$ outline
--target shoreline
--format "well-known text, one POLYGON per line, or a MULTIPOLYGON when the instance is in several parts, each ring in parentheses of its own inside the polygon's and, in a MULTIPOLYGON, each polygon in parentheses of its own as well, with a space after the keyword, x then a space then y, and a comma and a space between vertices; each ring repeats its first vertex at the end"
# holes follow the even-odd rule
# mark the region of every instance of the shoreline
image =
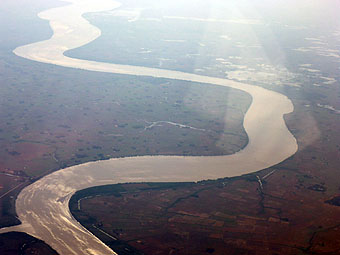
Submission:
POLYGON ((205 76, 182 72, 137 66, 119 65, 71 58, 63 55, 65 51, 82 46, 99 37, 101 33, 99 29, 91 25, 81 16, 85 13, 109 10, 120 7, 120 3, 109 0, 101 0, 96 2, 76 0, 66 0, 74 4, 43 11, 37 15, 41 18, 49 20, 54 33, 50 39, 16 48, 13 52, 17 55, 31 60, 68 67, 92 71, 141 76, 147 76, 211 84, 229 87, 247 92, 252 98, 251 104, 245 115, 243 125, 249 139, 247 146, 234 154, 223 156, 149 156, 114 158, 107 160, 90 162, 59 170, 42 178, 21 191, 16 202, 17 215, 23 224, 17 226, 1 229, 0 233, 11 231, 23 231, 43 240, 61 254, 115 254, 97 238, 75 220, 70 213, 68 203, 72 195, 78 190, 99 185, 132 182, 177 182, 196 181, 237 176, 261 170, 281 162, 297 152, 297 144, 295 139, 288 129, 284 121, 283 116, 293 111, 294 107, 289 99, 284 95, 258 87, 225 79, 205 76))

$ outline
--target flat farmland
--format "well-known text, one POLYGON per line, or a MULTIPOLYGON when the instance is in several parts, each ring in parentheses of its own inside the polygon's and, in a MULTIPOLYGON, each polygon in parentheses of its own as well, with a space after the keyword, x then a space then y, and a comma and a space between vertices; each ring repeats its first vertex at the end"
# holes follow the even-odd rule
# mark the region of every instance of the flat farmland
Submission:
POLYGON ((340 211, 339 194, 340 185, 339 180, 339 145, 338 128, 340 124, 340 117, 332 110, 305 105, 314 100, 336 101, 336 95, 330 94, 323 97, 300 98, 299 95, 291 95, 294 100, 295 112, 286 117, 287 124, 299 141, 299 150, 294 156, 275 166, 255 173, 239 177, 197 183, 129 184, 99 187, 82 191, 72 198, 70 205, 71 211, 82 224, 118 252, 127 249, 133 254, 226 254, 265 254, 338 254, 340 245, 339 232, 340 211))

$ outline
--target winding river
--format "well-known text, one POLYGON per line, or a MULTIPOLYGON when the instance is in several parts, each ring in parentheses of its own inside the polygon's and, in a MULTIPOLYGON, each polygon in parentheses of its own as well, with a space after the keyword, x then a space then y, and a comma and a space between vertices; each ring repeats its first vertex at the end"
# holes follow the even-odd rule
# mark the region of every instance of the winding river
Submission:
POLYGON ((249 138, 249 143, 244 149, 232 155, 220 156, 195 157, 169 156, 151 156, 131 157, 92 162, 87 163, 62 169, 46 176, 22 190, 16 201, 16 208, 18 216, 23 224, 17 226, 1 229, 0 233, 11 231, 22 231, 43 240, 54 248, 60 255, 81 254, 116 254, 76 221, 71 215, 68 206, 69 199, 75 191, 89 187, 98 185, 131 182, 150 182, 195 181, 242 175, 263 169, 279 163, 294 154, 297 150, 297 144, 296 140, 286 127, 283 116, 293 111, 293 104, 286 96, 263 88, 229 80, 175 71, 136 66, 122 65, 77 59, 64 56, 65 51, 85 45, 100 36, 100 30, 90 24, 81 15, 87 12, 96 12, 114 9, 119 7, 121 3, 111 0, 66 0, 70 5, 52 9, 38 13, 39 17, 49 21, 54 33, 50 39, 19 47, 13 51, 17 55, 32 60, 50 64, 93 71, 132 75, 157 77, 225 86, 244 91, 252 96, 252 102, 244 118, 243 124, 249 138))

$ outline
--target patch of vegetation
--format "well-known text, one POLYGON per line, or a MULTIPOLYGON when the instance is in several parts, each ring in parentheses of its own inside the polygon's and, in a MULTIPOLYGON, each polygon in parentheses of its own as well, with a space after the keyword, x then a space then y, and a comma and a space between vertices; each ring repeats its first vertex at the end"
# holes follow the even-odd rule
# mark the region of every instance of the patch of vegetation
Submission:
POLYGON ((340 206, 340 196, 335 196, 337 197, 334 197, 331 199, 324 202, 335 206, 340 206))
POLYGON ((0 234, 0 255, 12 255, 16 254, 25 255, 33 254, 40 255, 58 255, 58 253, 48 245, 44 242, 29 235, 25 233, 19 232, 8 232, 10 233, 0 234))

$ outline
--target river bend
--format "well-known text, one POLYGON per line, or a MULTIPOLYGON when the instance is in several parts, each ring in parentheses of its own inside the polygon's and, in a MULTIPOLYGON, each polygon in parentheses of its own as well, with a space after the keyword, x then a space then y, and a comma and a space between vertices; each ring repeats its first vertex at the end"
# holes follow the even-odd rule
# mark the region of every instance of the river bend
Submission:
POLYGON ((279 93, 259 87, 230 80, 176 71, 136 66, 122 65, 71 58, 64 55, 65 51, 79 47, 88 43, 100 36, 101 32, 81 16, 85 13, 109 10, 120 7, 120 3, 112 0, 65 0, 71 4, 65 6, 47 10, 37 14, 40 18, 48 20, 53 31, 53 35, 50 39, 19 47, 14 50, 15 54, 24 58, 49 64, 92 71, 141 76, 149 76, 218 85, 241 90, 251 95, 253 101, 245 115, 243 124, 249 139, 248 145, 242 150, 232 155, 220 156, 190 156, 186 157, 178 156, 151 156, 131 157, 92 162, 61 169, 42 178, 21 191, 16 201, 16 210, 22 225, 1 229, 0 233, 11 231, 23 231, 45 241, 61 255, 80 254, 116 254, 75 220, 70 213, 68 206, 69 198, 78 190, 99 185, 129 182, 166 182, 197 181, 201 180, 237 176, 264 169, 279 163, 291 156, 297 151, 297 142, 286 126, 283 116, 293 111, 293 104, 287 97, 279 93))

